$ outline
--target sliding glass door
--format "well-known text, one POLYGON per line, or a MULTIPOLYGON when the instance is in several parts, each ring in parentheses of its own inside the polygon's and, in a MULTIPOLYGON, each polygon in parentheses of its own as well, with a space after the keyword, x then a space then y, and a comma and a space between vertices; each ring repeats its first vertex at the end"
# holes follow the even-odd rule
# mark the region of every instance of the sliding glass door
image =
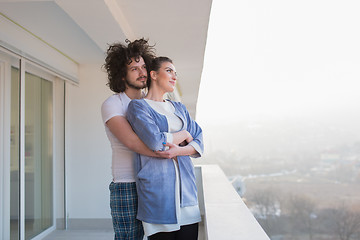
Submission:
POLYGON ((54 225, 53 186, 53 111, 53 82, 50 75, 30 64, 22 62, 14 57, 0 51, 0 62, 4 63, 1 69, 6 73, 1 75, 4 88, 6 94, 4 102, 9 106, 1 110, 5 120, 2 121, 5 141, 2 149, 10 153, 1 158, 3 168, 1 174, 4 178, 5 187, 3 196, 4 204, 4 215, 1 220, 5 237, 16 240, 31 239, 54 225))
POLYGON ((10 75, 11 83, 11 109, 10 142, 10 240, 19 239, 19 226, 20 228, 19 213, 20 215, 19 206, 20 195, 19 188, 20 184, 19 180, 20 178, 19 174, 20 166, 20 100, 20 74, 18 66, 11 66, 11 77, 10 75))
POLYGON ((26 72, 25 77, 25 233, 26 239, 30 239, 53 225, 53 151, 52 147, 53 131, 53 100, 52 82, 45 80, 38 76, 26 72))

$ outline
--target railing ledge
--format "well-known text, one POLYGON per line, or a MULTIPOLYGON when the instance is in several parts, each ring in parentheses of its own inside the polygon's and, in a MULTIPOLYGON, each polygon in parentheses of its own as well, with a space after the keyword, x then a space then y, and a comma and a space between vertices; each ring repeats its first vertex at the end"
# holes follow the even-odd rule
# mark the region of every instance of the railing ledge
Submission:
POLYGON ((199 196, 199 201, 200 209, 203 215, 204 231, 205 239, 210 240, 216 240, 220 239, 225 240, 229 239, 230 240, 236 239, 243 240, 268 240, 270 239, 266 234, 228 180, 221 168, 217 165, 196 165, 195 168, 197 177, 197 181, 199 196))

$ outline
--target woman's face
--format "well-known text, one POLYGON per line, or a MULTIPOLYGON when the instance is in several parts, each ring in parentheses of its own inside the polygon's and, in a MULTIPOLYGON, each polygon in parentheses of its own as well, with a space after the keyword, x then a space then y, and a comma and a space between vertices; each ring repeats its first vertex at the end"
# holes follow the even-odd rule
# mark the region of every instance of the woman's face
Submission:
POLYGON ((155 81, 158 87, 165 92, 173 92, 175 88, 177 77, 176 69, 175 68, 173 64, 169 62, 163 62, 160 68, 156 73, 156 81, 155 81))

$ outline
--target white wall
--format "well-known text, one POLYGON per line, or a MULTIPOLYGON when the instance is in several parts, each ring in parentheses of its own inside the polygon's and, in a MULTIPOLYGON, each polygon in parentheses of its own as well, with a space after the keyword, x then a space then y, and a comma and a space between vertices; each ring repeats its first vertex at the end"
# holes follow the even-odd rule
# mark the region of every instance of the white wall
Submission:
POLYGON ((101 65, 81 65, 79 68, 79 76, 80 82, 79 86, 72 85, 67 82, 66 89, 66 108, 65 113, 66 119, 65 136, 67 187, 68 219, 87 218, 111 218, 109 204, 109 193, 108 186, 111 181, 111 148, 105 133, 101 117, 100 108, 103 101, 112 94, 106 85, 106 73, 101 69, 101 65))
POLYGON ((54 160, 55 168, 54 172, 55 178, 55 197, 55 219, 64 219, 64 80, 57 78, 54 83, 54 119, 55 123, 54 124, 54 146, 54 160))

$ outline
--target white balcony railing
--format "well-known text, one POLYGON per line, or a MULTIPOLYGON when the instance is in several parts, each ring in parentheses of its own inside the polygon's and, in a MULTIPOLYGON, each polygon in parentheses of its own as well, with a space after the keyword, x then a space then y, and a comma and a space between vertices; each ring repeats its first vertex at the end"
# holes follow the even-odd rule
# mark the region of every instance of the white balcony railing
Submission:
POLYGON ((224 173, 218 165, 197 165, 195 168, 197 179, 199 203, 201 212, 203 216, 203 231, 200 235, 204 235, 203 238, 207 240, 235 240, 269 240, 269 238, 264 231, 228 180, 224 173))

